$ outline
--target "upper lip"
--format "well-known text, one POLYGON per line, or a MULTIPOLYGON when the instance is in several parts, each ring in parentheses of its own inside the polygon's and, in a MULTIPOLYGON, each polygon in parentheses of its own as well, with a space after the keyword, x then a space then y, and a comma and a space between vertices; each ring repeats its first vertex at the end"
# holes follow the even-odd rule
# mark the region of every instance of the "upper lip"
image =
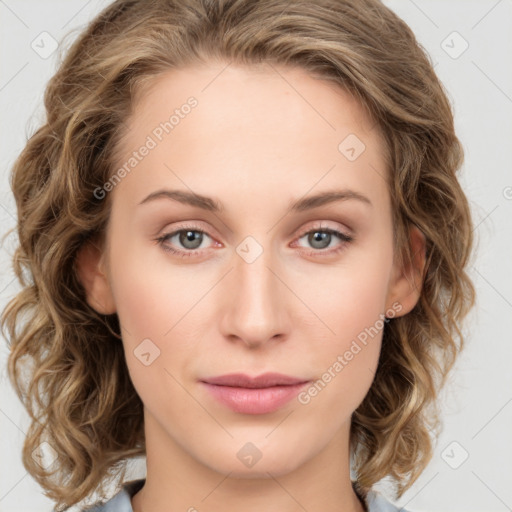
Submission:
POLYGON ((248 388, 264 388, 282 385, 295 385, 307 382, 307 379, 302 379, 277 373, 267 373, 252 377, 248 375, 239 373, 233 373, 205 379, 202 380, 207 383, 224 386, 248 388))

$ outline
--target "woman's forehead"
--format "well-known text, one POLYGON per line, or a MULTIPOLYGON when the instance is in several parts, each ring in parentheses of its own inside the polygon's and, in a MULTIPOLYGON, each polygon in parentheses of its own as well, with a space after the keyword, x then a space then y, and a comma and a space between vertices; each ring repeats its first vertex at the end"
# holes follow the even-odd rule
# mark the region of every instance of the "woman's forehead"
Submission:
POLYGON ((259 183, 263 188, 296 186, 298 195, 303 195, 319 181, 323 187, 341 187, 369 188, 369 193, 385 186, 386 165, 384 156, 385 145, 377 126, 371 123, 364 108, 346 92, 311 76, 304 70, 267 68, 227 67, 220 65, 171 71, 159 77, 138 101, 128 122, 129 129, 121 141, 119 156, 114 167, 129 169, 131 186, 139 195, 167 182, 179 181, 178 176, 186 176, 190 184, 201 184, 201 190, 215 190, 219 182, 230 182, 232 188, 247 186, 254 194, 259 183), (133 155, 142 149, 143 156, 133 155))
MULTIPOLYGON (((131 118, 160 120, 184 103, 191 96, 197 98, 199 109, 205 116, 209 113, 216 115, 216 121, 220 122, 230 114, 229 122, 233 125, 235 117, 240 125, 271 122, 277 117, 282 121, 289 119, 296 125, 301 119, 311 124, 310 132, 328 128, 335 132, 340 123, 350 124, 355 132, 371 131, 375 124, 364 107, 347 91, 331 80, 323 79, 298 66, 278 66, 271 64, 240 65, 221 61, 213 61, 208 63, 168 71, 148 80, 146 84, 135 97, 131 118), (287 114, 283 119, 272 115, 273 111, 287 114)), ((128 125, 133 130, 133 126, 128 118, 128 125)))

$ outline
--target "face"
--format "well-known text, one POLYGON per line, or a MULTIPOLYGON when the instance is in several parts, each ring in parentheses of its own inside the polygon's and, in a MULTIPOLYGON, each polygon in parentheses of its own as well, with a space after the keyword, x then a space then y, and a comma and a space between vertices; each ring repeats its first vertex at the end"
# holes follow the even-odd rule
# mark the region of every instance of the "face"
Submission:
POLYGON ((391 204, 385 178, 384 144, 380 133, 357 102, 344 91, 297 69, 213 65, 171 71, 158 77, 135 105, 120 151, 116 169, 120 179, 105 186, 112 204, 106 246, 100 258, 82 266, 90 304, 101 312, 117 312, 122 326, 122 340, 131 379, 145 406, 146 436, 153 435, 171 452, 184 454, 197 464, 240 477, 287 473, 347 443, 351 416, 370 388, 378 362, 384 317, 403 316, 417 300, 409 277, 395 264, 391 204), (241 380, 212 382, 230 373, 254 377, 274 372, 293 379, 286 382, 275 378, 254 382, 241 380), (248 389, 251 384, 265 389, 248 389))

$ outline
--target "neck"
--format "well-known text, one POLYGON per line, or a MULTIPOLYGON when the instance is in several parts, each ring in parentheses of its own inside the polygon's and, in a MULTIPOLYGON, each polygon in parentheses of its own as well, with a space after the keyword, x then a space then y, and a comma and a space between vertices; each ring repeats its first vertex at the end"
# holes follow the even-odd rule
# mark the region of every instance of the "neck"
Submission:
POLYGON ((365 508, 354 491, 350 478, 348 437, 350 424, 335 436, 322 452, 294 467, 283 468, 279 471, 267 470, 255 471, 248 475, 237 474, 237 465, 230 471, 222 473, 202 463, 179 445, 146 410, 145 417, 147 473, 145 485, 132 499, 133 512, 161 512, 178 511, 199 512, 206 509, 211 512, 232 512, 242 510, 246 512, 299 512, 321 510, 325 512, 365 512, 365 508))

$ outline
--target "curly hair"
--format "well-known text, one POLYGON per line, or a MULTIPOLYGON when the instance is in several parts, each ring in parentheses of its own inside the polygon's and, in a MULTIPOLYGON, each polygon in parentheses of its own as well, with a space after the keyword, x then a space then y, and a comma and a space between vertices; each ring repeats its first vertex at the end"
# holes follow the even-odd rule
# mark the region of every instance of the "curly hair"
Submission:
POLYGON ((110 195, 99 201, 93 192, 110 179, 119 142, 137 94, 141 94, 154 77, 169 70, 214 59, 243 64, 269 63, 284 66, 297 66, 350 92, 370 114, 385 138, 389 170, 386 177, 393 208, 394 243, 402 262, 412 262, 408 228, 414 224, 426 237, 426 261, 420 298, 412 311, 385 324, 378 368, 370 390, 352 416, 350 442, 358 488, 363 494, 385 476, 393 477, 399 498, 415 481, 432 458, 432 435, 440 425, 437 396, 464 343, 461 322, 475 302, 475 290, 466 270, 473 247, 471 213, 456 175, 463 162, 463 148, 455 133, 451 105, 429 57, 405 22, 378 0, 198 0, 117 0, 102 11, 75 40, 45 90, 46 122, 31 136, 12 168, 11 186, 17 205, 17 233, 19 242, 13 255, 13 266, 22 290, 6 305, 1 318, 2 331, 9 342, 8 375, 32 421, 23 446, 23 465, 62 512, 101 488, 107 476, 120 473, 129 458, 145 454, 143 407, 129 377, 122 346, 118 315, 101 315, 87 304, 84 289, 78 278, 75 260, 78 250, 87 240, 103 237, 109 219, 110 195), (58 463, 44 468, 31 455, 46 440, 58 456, 58 463))

